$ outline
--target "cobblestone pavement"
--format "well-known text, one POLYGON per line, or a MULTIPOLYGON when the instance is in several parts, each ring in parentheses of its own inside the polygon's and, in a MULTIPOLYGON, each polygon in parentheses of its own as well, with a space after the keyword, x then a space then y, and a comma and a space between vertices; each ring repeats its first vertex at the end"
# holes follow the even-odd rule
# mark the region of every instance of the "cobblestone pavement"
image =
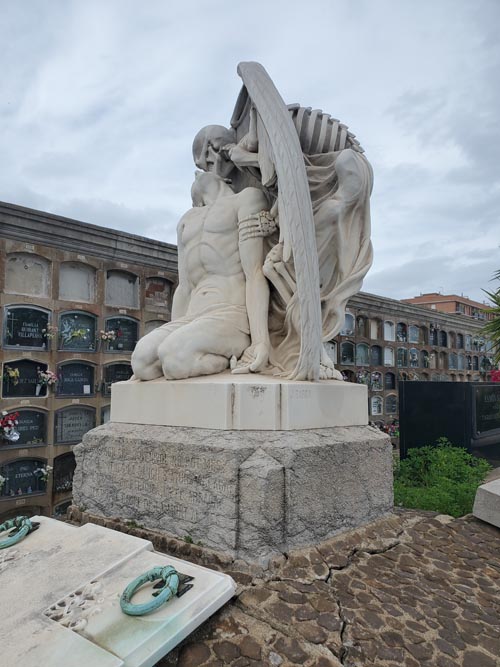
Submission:
POLYGON ((295 665, 325 667, 500 667, 500 531, 471 517, 454 520, 450 517, 409 512, 402 512, 361 529, 338 536, 315 548, 298 551, 274 560, 266 571, 240 563, 210 564, 231 574, 239 584, 237 597, 178 648, 159 663, 157 667, 252 667, 263 666, 286 667, 295 665))
POLYGON ((128 525, 118 520, 95 517, 72 508, 72 519, 78 523, 90 520, 152 541, 156 549, 231 574, 238 584, 236 597, 159 663, 156 667, 290 667, 298 665, 314 667, 500 667, 500 530, 470 516, 458 519, 436 514, 404 510, 354 531, 344 533, 317 546, 274 559, 265 570, 198 546, 169 537, 162 533, 128 525))

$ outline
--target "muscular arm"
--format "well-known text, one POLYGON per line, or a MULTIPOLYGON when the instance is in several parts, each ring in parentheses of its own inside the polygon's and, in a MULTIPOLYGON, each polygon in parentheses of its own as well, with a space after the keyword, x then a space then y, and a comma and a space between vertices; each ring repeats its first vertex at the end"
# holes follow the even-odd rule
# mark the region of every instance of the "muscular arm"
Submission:
MULTIPOLYGON (((262 235, 242 239, 240 234, 239 250, 241 263, 246 279, 246 305, 249 321, 252 347, 255 347, 254 362, 250 365, 249 370, 254 371, 263 370, 267 364, 270 346, 268 323, 269 293, 269 286, 263 272, 264 254, 264 243, 262 235)), ((260 190, 253 188, 247 188, 239 194, 237 215, 239 223, 267 208, 266 198, 260 190)))

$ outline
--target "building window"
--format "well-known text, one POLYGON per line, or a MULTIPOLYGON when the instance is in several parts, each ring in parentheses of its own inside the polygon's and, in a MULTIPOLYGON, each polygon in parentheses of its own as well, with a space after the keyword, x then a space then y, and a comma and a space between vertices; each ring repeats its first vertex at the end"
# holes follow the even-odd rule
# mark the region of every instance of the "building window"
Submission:
POLYGON ((395 374, 391 372, 387 372, 386 374, 385 372, 385 377, 384 382, 386 391, 387 390, 391 390, 395 389, 395 374))
POLYGON ((382 364, 382 349, 379 345, 376 345, 372 346, 370 351, 371 359, 371 365, 374 366, 381 366, 382 364))
POLYGON ((104 395, 111 395, 111 385, 115 382, 117 382, 129 380, 133 373, 130 364, 111 364, 104 367, 104 386, 103 391, 104 395))
POLYGON ((79 443, 86 432, 95 427, 95 409, 90 407, 72 407, 63 408, 55 412, 55 442, 58 444, 68 444, 79 443))
POLYGON ((116 270, 108 270, 106 276, 106 290, 105 303, 108 305, 126 307, 136 309, 139 307, 139 281, 138 276, 128 272, 116 270))
POLYGON ((90 313, 75 311, 70 311, 61 314, 59 320, 59 349, 65 351, 79 351, 94 352, 96 349, 96 317, 90 313))
POLYGON ((398 348, 397 351, 397 367, 401 368, 402 367, 407 367, 408 365, 408 352, 406 348, 398 348))
POLYGON ((43 257, 29 253, 13 253, 7 256, 6 269, 5 292, 33 296, 46 297, 50 297, 50 261, 43 257))
POLYGON ((395 327, 394 323, 389 321, 385 321, 384 324, 384 340, 389 341, 394 341, 395 339, 395 327))
POLYGON ((61 363, 58 368, 58 375, 57 396, 87 396, 94 395, 95 391, 94 386, 94 366, 81 362, 61 363))
POLYGON ((94 267, 78 262, 64 262, 60 264, 59 283, 59 298, 62 300, 72 300, 90 303, 95 302, 95 293, 96 271, 94 267))
POLYGON ((407 342, 407 329, 406 324, 402 323, 398 323, 397 325, 397 329, 396 336, 398 342, 407 342))
POLYGON ((394 352, 393 348, 385 347, 384 350, 384 365, 387 366, 394 366, 394 352))
POLYGON ((17 360, 13 361, 4 362, 3 366, 2 385, 2 396, 5 398, 47 396, 47 385, 41 383, 39 373, 47 370, 47 365, 36 361, 28 360, 17 360))
POLYGON ((20 409, 14 411, 18 413, 18 424, 16 428, 19 433, 19 439, 16 441, 2 441, 2 445, 13 445, 17 447, 28 446, 47 445, 47 415, 45 411, 37 410, 20 409))
POLYGON ((409 328, 408 332, 409 340, 410 343, 419 343, 420 341, 420 329, 418 326, 414 325, 410 325, 409 328))
POLYGON ((341 343, 341 364, 346 365, 354 365, 354 347, 353 343, 347 342, 341 343))
POLYGON ((457 338, 456 345, 458 349, 463 349, 464 347, 464 338, 463 334, 458 333, 457 336, 457 338))
POLYGON ((46 479, 46 462, 41 459, 20 459, 0 466, 0 474, 5 480, 0 492, 1 497, 14 497, 35 494, 45 493, 47 484, 46 479))
POLYGON ((5 309, 4 340, 4 347, 9 348, 13 348, 46 350, 48 346, 48 342, 51 335, 49 328, 49 311, 40 308, 21 306, 10 306, 5 309))
POLYGON ((106 331, 114 331, 116 338, 107 342, 107 352, 130 352, 134 349, 138 339, 138 321, 131 318, 123 317, 115 317, 106 319, 106 331))
POLYGON ((356 364, 359 366, 370 366, 370 359, 369 348, 367 344, 361 343, 356 346, 356 364))
POLYGON ((388 394, 390 395, 386 396, 385 403, 385 413, 388 415, 393 414, 397 414, 397 396, 393 394, 388 394))
POLYGON ((421 350, 420 355, 420 366, 423 368, 429 368, 429 353, 425 350, 421 350))
POLYGON ((374 416, 381 415, 382 413, 382 401, 381 397, 377 396, 375 396, 371 398, 371 415, 374 416))
POLYGON ((415 348, 410 348, 409 353, 410 368, 418 368, 419 366, 419 351, 415 348))
POLYGON ((350 336, 354 334, 354 316, 346 311, 345 315, 343 328, 340 333, 341 335, 350 336))

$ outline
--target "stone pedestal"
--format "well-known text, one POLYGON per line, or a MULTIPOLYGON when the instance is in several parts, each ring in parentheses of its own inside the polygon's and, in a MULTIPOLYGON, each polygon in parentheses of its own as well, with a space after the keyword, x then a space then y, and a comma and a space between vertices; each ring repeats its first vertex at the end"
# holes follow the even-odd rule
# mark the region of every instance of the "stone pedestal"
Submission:
POLYGON ((500 479, 496 479, 480 486, 476 493, 475 500, 472 512, 474 516, 488 523, 500 528, 500 479))
POLYGON ((163 530, 177 537, 184 537, 249 560, 263 558, 273 553, 315 543, 343 530, 371 521, 392 509, 392 448, 388 437, 372 427, 357 426, 287 431, 243 431, 143 425, 110 422, 89 432, 74 450, 77 463, 74 481, 74 503, 93 514, 128 519, 146 527, 163 530))

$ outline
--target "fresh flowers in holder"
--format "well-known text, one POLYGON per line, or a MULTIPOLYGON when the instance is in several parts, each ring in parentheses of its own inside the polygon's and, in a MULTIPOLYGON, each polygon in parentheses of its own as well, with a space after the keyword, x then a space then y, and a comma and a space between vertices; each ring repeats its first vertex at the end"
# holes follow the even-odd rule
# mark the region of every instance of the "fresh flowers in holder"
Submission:
POLYGON ((43 337, 50 340, 54 338, 57 335, 58 331, 57 327, 52 325, 48 325, 47 328, 42 329, 42 333, 43 337))
POLYGON ((2 411, 2 416, 0 420, 0 432, 3 438, 9 441, 14 442, 19 440, 20 435, 17 429, 19 413, 17 412, 13 413, 9 413, 5 411, 2 411))
POLYGON ((115 340, 117 338, 117 334, 114 330, 104 331, 106 330, 101 330, 99 336, 101 341, 107 342, 111 342, 115 340))
POLYGON ((4 371, 3 375, 4 379, 12 383, 14 386, 18 384, 20 375, 18 368, 13 368, 8 365, 4 365, 4 371))
POLYGON ((56 374, 48 369, 44 371, 39 368, 37 370, 37 384, 41 386, 52 386, 56 384, 58 380, 58 378, 56 374))
POLYGON ((36 468, 33 472, 34 474, 40 478, 43 482, 47 482, 49 476, 53 470, 53 466, 47 465, 44 467, 36 468))
POLYGON ((7 480, 8 479, 1 475, 0 476, 0 494, 2 490, 4 485, 7 480))

